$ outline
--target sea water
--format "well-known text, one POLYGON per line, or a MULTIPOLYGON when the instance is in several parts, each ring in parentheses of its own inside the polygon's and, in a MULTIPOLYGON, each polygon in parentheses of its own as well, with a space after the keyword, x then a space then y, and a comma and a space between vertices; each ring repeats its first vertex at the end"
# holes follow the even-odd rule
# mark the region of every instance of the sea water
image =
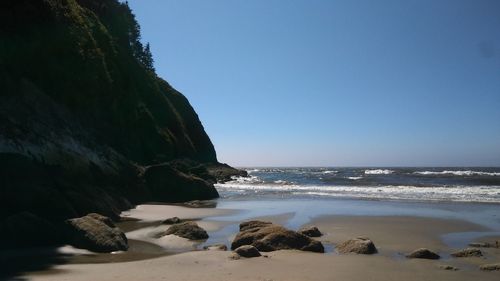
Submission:
POLYGON ((265 198, 269 199, 284 198, 346 198, 357 199, 419 201, 448 201, 469 202, 500 203, 500 168, 389 168, 385 167, 379 168, 351 168, 341 167, 337 168, 325 167, 309 168, 246 168, 250 177, 234 177, 233 180, 216 186, 222 199, 265 198))

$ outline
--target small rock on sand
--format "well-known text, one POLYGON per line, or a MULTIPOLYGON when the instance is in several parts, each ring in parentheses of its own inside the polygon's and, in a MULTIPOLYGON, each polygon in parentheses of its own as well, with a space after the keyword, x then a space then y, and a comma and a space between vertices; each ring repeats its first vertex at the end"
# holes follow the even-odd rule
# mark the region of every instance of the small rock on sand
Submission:
POLYGON ((350 253, 363 254, 373 254, 377 253, 377 250, 373 242, 369 239, 365 237, 359 237, 357 238, 348 240, 340 244, 336 247, 337 251, 342 254, 350 253))
POLYGON ((311 226, 309 227, 304 227, 300 229, 299 230, 298 232, 304 235, 311 237, 318 237, 322 236, 322 234, 316 226, 311 226))
POLYGON ((176 224, 173 225, 168 228, 163 235, 169 235, 171 234, 191 240, 201 240, 206 239, 209 237, 206 231, 202 228, 198 226, 195 222, 189 221, 188 222, 184 222, 176 224))
POLYGON ((257 257, 261 256, 261 255, 257 248, 253 246, 249 245, 243 245, 234 250, 235 253, 242 257, 250 258, 253 257, 257 257))
POLYGON ((406 255, 407 258, 429 259, 439 259, 440 257, 439 255, 434 252, 429 250, 429 249, 424 248, 420 248, 406 255))
POLYGON ((500 263, 496 263, 498 264, 489 264, 481 265, 480 268, 481 270, 488 271, 500 271, 500 263))
POLYGON ((455 271, 459 270, 459 268, 449 265, 440 265, 439 268, 444 270, 455 271))
POLYGON ((168 218, 162 221, 162 224, 176 224, 181 222, 181 219, 177 217, 170 217, 172 218, 168 218))
POLYGON ((223 244, 214 244, 216 245, 212 245, 204 246, 203 248, 204 250, 219 251, 227 251, 227 246, 223 244))
POLYGON ((483 256, 481 250, 473 248, 468 248, 452 253, 451 256, 456 257, 479 257, 483 256))

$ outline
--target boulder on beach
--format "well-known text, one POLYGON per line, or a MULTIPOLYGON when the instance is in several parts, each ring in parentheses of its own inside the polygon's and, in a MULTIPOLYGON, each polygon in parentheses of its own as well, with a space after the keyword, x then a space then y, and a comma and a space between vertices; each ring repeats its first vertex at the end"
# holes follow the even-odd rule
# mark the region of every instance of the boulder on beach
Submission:
POLYGON ((234 252, 239 255, 239 256, 248 258, 255 257, 260 257, 261 255, 259 251, 256 247, 249 245, 244 245, 235 249, 234 252))
POLYGON ((240 231, 232 242, 231 249, 234 250, 243 245, 251 245, 255 247, 260 251, 266 252, 278 250, 289 249, 317 252, 324 253, 324 248, 320 241, 316 241, 305 235, 268 222, 258 221, 248 221, 240 224, 240 231))
POLYGON ((500 263, 495 263, 497 264, 489 264, 481 265, 480 268, 481 270, 488 271, 500 271, 500 263))
POLYGON ((456 257, 479 257, 483 256, 481 250, 473 248, 468 248, 452 253, 451 256, 456 257))
POLYGON ((184 222, 172 225, 160 236, 168 235, 172 235, 171 234, 191 240, 201 240, 206 239, 209 237, 206 231, 202 228, 198 226, 196 222, 191 221, 185 222, 184 222))
POLYGON ((66 223, 68 227, 68 237, 70 244, 78 248, 81 248, 96 252, 102 252, 125 251, 128 249, 128 241, 124 233, 117 227, 113 223, 110 218, 98 214, 92 213, 83 217, 66 220, 66 223))
POLYGON ((172 218, 168 218, 162 221, 162 224, 177 224, 181 222, 181 219, 177 217, 170 217, 172 218))
POLYGON ((357 238, 348 240, 336 246, 337 251, 342 254, 350 253, 361 254, 373 254, 377 253, 377 250, 373 242, 369 238, 363 237, 359 237, 357 238))
POLYGON ((407 258, 427 259, 439 259, 440 257, 439 255, 432 251, 428 249, 424 248, 420 248, 406 255, 407 258))
POLYGON ((322 236, 322 234, 319 229, 315 226, 311 226, 307 227, 300 228, 298 232, 304 235, 311 237, 318 237, 322 236))
POLYGON ((227 246, 224 244, 214 244, 216 245, 212 245, 204 246, 203 248, 204 250, 217 251, 227 251, 227 246))

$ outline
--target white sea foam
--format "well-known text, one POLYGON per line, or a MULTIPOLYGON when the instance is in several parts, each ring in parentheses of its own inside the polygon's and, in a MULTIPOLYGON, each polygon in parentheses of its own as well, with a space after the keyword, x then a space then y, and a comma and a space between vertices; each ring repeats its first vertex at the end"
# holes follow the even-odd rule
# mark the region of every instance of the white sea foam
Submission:
POLYGON ((430 201, 450 201, 473 202, 493 202, 500 203, 500 186, 444 186, 440 187, 430 186, 426 187, 414 186, 319 186, 300 185, 258 184, 229 183, 224 184, 217 184, 216 186, 221 192, 228 191, 236 192, 240 194, 248 193, 253 195, 261 193, 261 194, 281 192, 285 194, 319 196, 356 198, 377 199, 390 199, 407 200, 430 201))
POLYGON ((258 169, 249 169, 251 170, 247 170, 247 173, 252 173, 261 171, 258 169))
POLYGON ((259 177, 251 175, 247 177, 242 177, 236 176, 230 177, 233 179, 228 183, 261 183, 262 181, 259 177))
POLYGON ((279 184, 284 184, 282 185, 291 184, 289 182, 282 180, 277 180, 275 181, 274 182, 274 183, 279 184))
POLYGON ((462 170, 447 170, 443 171, 439 171, 441 172, 435 171, 420 171, 414 172, 414 174, 427 175, 447 175, 466 176, 472 176, 476 175, 483 176, 500 176, 500 172, 486 172, 482 171, 462 170))
POLYGON ((365 170, 364 173, 368 175, 386 175, 391 174, 395 171, 391 170, 385 169, 372 169, 370 170, 365 170))
POLYGON ((337 173, 338 171, 331 170, 327 170, 322 172, 324 174, 328 174, 337 173))
POLYGON ((361 176, 356 176, 358 177, 354 176, 352 177, 348 177, 348 179, 353 180, 358 180, 364 178, 361 176))

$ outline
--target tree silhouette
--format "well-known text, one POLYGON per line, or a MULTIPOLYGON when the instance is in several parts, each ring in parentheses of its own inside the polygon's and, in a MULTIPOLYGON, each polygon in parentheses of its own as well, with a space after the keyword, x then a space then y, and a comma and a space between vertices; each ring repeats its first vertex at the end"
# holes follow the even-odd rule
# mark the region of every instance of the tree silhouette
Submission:
POLYGON ((154 66, 154 62, 150 48, 150 44, 148 42, 143 50, 142 59, 142 64, 149 70, 154 72, 155 71, 154 66))
POLYGON ((147 69, 153 72, 155 71, 154 66, 154 62, 150 48, 150 44, 148 43, 144 46, 141 41, 141 33, 140 26, 135 18, 134 14, 131 11, 128 5, 128 2, 125 2, 124 5, 129 11, 128 15, 130 16, 129 21, 130 30, 129 31, 129 43, 134 57, 147 69))

